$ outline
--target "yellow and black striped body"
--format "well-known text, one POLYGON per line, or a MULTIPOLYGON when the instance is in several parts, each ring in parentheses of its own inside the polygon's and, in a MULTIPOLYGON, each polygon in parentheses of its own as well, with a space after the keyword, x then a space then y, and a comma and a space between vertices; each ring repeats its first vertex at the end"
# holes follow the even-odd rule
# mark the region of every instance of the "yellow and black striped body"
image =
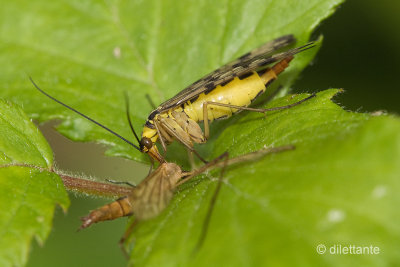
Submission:
MULTIPOLYGON (((293 59, 295 55, 314 46, 313 42, 279 53, 277 51, 295 42, 294 35, 287 35, 278 38, 248 53, 212 72, 194 83, 163 103, 149 115, 143 130, 140 142, 140 148, 142 152, 147 153, 153 158, 161 162, 162 158, 158 152, 155 142, 160 139, 165 152, 167 143, 177 140, 204 161, 196 152, 193 147, 194 143, 204 143, 209 135, 209 122, 218 119, 227 118, 242 110, 250 110, 260 112, 265 112, 265 110, 248 107, 258 96, 265 92, 268 85, 278 78, 276 77, 289 66, 289 62, 293 59), (197 123, 204 122, 204 133, 197 123)), ((281 108, 288 108, 293 105, 289 105, 281 108)))
MULTIPOLYGON (((277 77, 288 65, 292 57, 288 57, 274 65, 271 69, 266 69, 260 74, 254 71, 244 77, 236 77, 231 81, 225 84, 219 85, 212 89, 207 90, 194 99, 188 101, 182 105, 157 114, 157 110, 150 115, 143 130, 142 137, 148 138, 154 143, 159 139, 159 132, 167 144, 173 140, 172 131, 181 138, 187 140, 187 144, 192 147, 194 143, 202 143, 206 141, 202 132, 197 129, 193 129, 193 124, 204 120, 203 106, 205 102, 210 102, 226 104, 243 107, 247 107, 260 95, 266 91, 267 86, 273 82, 277 77), (178 114, 185 117, 183 120, 176 119, 178 114), (156 120, 158 127, 154 125, 156 120), (190 128, 187 124, 191 124, 190 128)), ((207 110, 208 114, 208 121, 227 118, 240 111, 231 107, 225 107, 213 105, 209 105, 207 110)))

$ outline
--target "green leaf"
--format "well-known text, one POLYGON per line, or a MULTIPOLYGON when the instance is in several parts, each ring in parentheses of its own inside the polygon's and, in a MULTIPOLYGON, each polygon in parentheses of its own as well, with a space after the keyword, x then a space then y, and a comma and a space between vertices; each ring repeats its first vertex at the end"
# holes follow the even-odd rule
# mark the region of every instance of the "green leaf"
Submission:
MULTIPOLYGON (((296 150, 266 156, 261 160, 232 167, 225 173, 223 186, 215 206, 205 243, 196 255, 192 255, 220 172, 214 172, 206 177, 200 177, 182 186, 167 210, 156 219, 139 225, 134 232, 134 249, 131 256, 131 263, 140 266, 174 266, 178 265, 203 266, 208 265, 247 266, 385 266, 400 260, 398 252, 400 245, 397 236, 400 231, 398 223, 400 217, 397 208, 400 203, 398 178, 400 173, 400 121, 398 117, 386 116, 374 117, 370 115, 346 112, 330 100, 337 90, 327 90, 319 93, 317 97, 291 109, 267 114, 265 118, 259 114, 243 113, 234 118, 234 122, 220 134, 215 145, 214 156, 226 150, 232 155, 244 154, 264 147, 295 144, 296 150), (337 245, 346 246, 379 247, 380 255, 332 255, 328 252, 320 256, 315 250, 320 243, 329 248, 337 245)), ((297 101, 305 95, 289 96, 274 101, 270 106, 280 106, 297 101)))
POLYGON ((1 153, 0 164, 0 266, 21 266, 26 263, 32 239, 34 236, 41 245, 50 233, 55 205, 60 204, 65 210, 69 206, 69 201, 61 180, 58 176, 48 170, 52 167, 53 157, 51 149, 40 132, 19 107, 8 102, 0 100, 0 149, 1 153))
MULTIPOLYGON (((147 158, 101 128, 88 122, 48 99, 36 91, 28 79, 27 74, 33 77, 37 84, 52 95, 102 123, 126 137, 133 139, 126 121, 123 94, 124 90, 131 96, 134 125, 138 132, 152 109, 144 95, 149 94, 155 103, 161 103, 206 74, 235 58, 277 37, 287 34, 294 34, 298 40, 296 46, 307 42, 312 31, 322 19, 326 18, 342 0, 280 1, 276 0, 262 1, 217 1, 205 0, 188 2, 166 1, 90 1, 46 2, 21 0, 12 2, 0 10, 3 26, 0 32, 0 43, 4 56, 0 58, 0 65, 6 66, 0 79, 4 91, 3 96, 21 104, 29 115, 41 121, 58 118, 63 120, 59 130, 71 139, 79 141, 96 141, 109 145, 108 154, 122 156, 143 161, 147 158)), ((280 79, 287 88, 301 70, 309 63, 317 49, 297 56, 290 69, 280 79)))
MULTIPOLYGON (((359 260, 370 264, 398 260, 394 252, 399 244, 389 242, 389 231, 399 231, 394 224, 397 215, 388 203, 397 203, 394 194, 389 194, 389 188, 395 188, 394 175, 399 173, 393 162, 398 154, 398 120, 390 117, 378 118, 345 112, 329 100, 335 91, 325 91, 311 101, 295 108, 271 114, 264 120, 260 114, 244 113, 222 122, 215 122, 212 127, 212 141, 202 148, 206 155, 215 156, 228 149, 231 155, 238 155, 270 145, 296 144, 296 151, 270 156, 261 161, 231 169, 225 176, 226 181, 214 212, 207 240, 199 254, 194 259, 189 256, 199 235, 202 223, 215 183, 202 177, 183 187, 168 210, 157 219, 140 225, 135 231, 136 246, 131 260, 139 264, 180 265, 184 264, 203 265, 212 262, 219 265, 270 265, 344 264, 359 260), (363 245, 370 242, 389 252, 383 257, 356 257, 352 259, 316 254, 315 248, 318 243, 329 244, 333 242, 352 242, 363 245), (375 202, 366 196, 378 196, 375 202)), ((58 118, 63 122, 58 129, 73 140, 102 142, 111 147, 107 153, 144 161, 145 157, 108 133, 39 94, 28 81, 27 74, 32 76, 39 85, 51 94, 125 136, 132 136, 126 123, 123 96, 124 90, 130 93, 135 128, 140 129, 151 109, 144 97, 148 92, 156 104, 169 98, 194 81, 223 64, 278 36, 292 32, 298 39, 297 45, 304 44, 320 21, 330 15, 341 0, 278 1, 239 1, 132 1, 84 2, 12 1, 0 11, 3 24, 0 41, 4 57, 0 57, 0 62, 4 69, 0 81, 4 90, 3 95, 24 106, 24 110, 32 117, 42 121, 58 118)), ((316 49, 298 55, 291 66, 279 80, 287 88, 316 54, 316 49)), ((305 96, 280 99, 270 104, 276 106, 292 102, 305 96)), ((187 155, 170 153, 173 159, 187 155)))

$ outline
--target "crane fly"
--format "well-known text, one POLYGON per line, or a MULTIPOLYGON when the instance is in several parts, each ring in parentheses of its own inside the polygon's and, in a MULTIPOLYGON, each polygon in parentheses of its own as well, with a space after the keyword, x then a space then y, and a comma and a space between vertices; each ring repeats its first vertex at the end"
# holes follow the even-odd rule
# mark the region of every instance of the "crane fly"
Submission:
POLYGON ((91 211, 89 215, 81 218, 82 222, 80 229, 86 228, 95 223, 108 220, 113 220, 121 217, 134 215, 135 220, 128 228, 120 241, 121 248, 126 256, 127 254, 124 245, 125 240, 130 236, 135 225, 139 222, 153 218, 160 214, 168 205, 173 197, 174 193, 180 185, 187 182, 196 176, 208 170, 221 167, 221 171, 217 186, 212 197, 205 220, 204 219, 203 227, 196 249, 200 248, 205 238, 212 211, 218 194, 222 184, 222 179, 225 168, 233 164, 256 160, 268 154, 281 152, 294 149, 294 146, 290 145, 272 148, 265 148, 255 152, 229 159, 227 152, 197 169, 190 171, 183 171, 180 166, 174 163, 163 162, 137 186, 132 187, 129 194, 118 199, 95 210, 91 211))

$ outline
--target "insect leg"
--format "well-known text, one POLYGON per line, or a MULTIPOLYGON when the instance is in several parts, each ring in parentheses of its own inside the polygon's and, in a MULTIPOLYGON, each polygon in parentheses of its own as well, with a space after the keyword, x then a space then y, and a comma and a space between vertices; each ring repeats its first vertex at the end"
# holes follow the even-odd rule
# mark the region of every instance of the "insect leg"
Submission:
POLYGON ((150 158, 150 164, 151 162, 150 166, 149 171, 147 176, 150 175, 151 171, 152 172, 154 165, 154 159, 152 157, 148 157, 150 158))
POLYGON ((129 255, 127 250, 124 244, 127 239, 131 234, 135 226, 136 226, 138 222, 139 221, 135 219, 135 220, 129 227, 125 232, 123 236, 121 238, 119 242, 119 245, 123 253, 127 260, 128 258, 129 260, 129 255))
POLYGON ((263 109, 247 107, 232 105, 233 104, 228 104, 216 102, 211 102, 207 101, 203 103, 203 108, 204 130, 206 138, 208 138, 209 134, 208 117, 208 113, 207 111, 208 105, 220 106, 225 107, 232 108, 240 110, 244 110, 263 113, 270 111, 273 111, 287 109, 298 105, 316 96, 315 92, 314 94, 311 95, 297 102, 288 105, 277 107, 263 109))
MULTIPOLYGON (((226 161, 227 166, 229 166, 240 163, 258 160, 268 154, 277 153, 295 149, 295 145, 283 145, 285 146, 273 147, 263 148, 257 151, 253 152, 243 155, 228 159, 226 161)), ((210 169, 213 169, 224 166, 225 162, 220 162, 229 154, 226 152, 199 168, 186 173, 183 177, 183 179, 178 182, 175 186, 175 188, 191 179, 192 178, 210 169)))
POLYGON ((188 157, 190 165, 192 169, 195 169, 196 166, 194 161, 193 152, 191 150, 187 149, 188 157))
MULTIPOLYGON (((193 251, 193 253, 194 253, 198 252, 205 240, 207 233, 213 210, 219 193, 220 192, 223 180, 223 176, 225 172, 228 162, 229 157, 228 153, 224 153, 223 156, 226 159, 221 163, 223 164, 218 181, 216 188, 211 199, 207 213, 205 218, 203 224, 200 236, 198 241, 193 251)), ((220 158, 221 161, 224 158, 220 158)))
POLYGON ((213 102, 206 102, 204 103, 203 104, 203 117, 204 129, 204 133, 205 139, 208 139, 209 137, 209 124, 208 115, 208 111, 207 107, 209 103, 215 103, 213 102))
POLYGON ((203 224, 202 230, 198 241, 195 248, 194 247, 193 253, 197 253, 202 246, 206 237, 211 217, 217 198, 222 186, 223 178, 225 172, 228 165, 229 165, 246 161, 254 160, 260 157, 270 153, 276 153, 288 150, 293 150, 295 146, 289 145, 288 146, 284 146, 273 148, 266 149, 258 151, 241 156, 229 160, 228 153, 225 153, 221 156, 226 158, 222 161, 220 161, 224 158, 219 157, 219 162, 215 163, 214 167, 218 167, 221 166, 221 170, 217 185, 213 195, 205 218, 203 224))
MULTIPOLYGON (((169 133, 168 134, 172 136, 181 143, 188 149, 196 155, 202 162, 207 164, 209 162, 200 156, 200 154, 193 148, 193 144, 189 143, 178 134, 177 133, 175 130, 170 127, 171 126, 163 122, 163 124, 158 126, 159 128, 160 126, 164 128, 165 126, 165 130, 169 133)), ((157 129, 157 125, 155 122, 156 127, 157 129)), ((162 123, 161 121, 160 124, 162 123)))
POLYGON ((163 135, 162 135, 159 127, 158 122, 157 120, 154 120, 154 125, 156 129, 158 135, 164 151, 165 153, 167 149, 166 146, 166 145, 164 141, 163 135))
POLYGON ((136 187, 136 186, 129 182, 123 181, 117 181, 109 179, 106 179, 104 180, 110 183, 119 185, 122 184, 127 185, 131 187, 136 187))
POLYGON ((186 173, 183 177, 184 178, 177 183, 176 182, 175 188, 191 179, 196 176, 206 171, 206 170, 216 168, 214 167, 219 166, 218 163, 222 161, 221 160, 227 157, 228 157, 228 152, 226 152, 199 168, 186 173))

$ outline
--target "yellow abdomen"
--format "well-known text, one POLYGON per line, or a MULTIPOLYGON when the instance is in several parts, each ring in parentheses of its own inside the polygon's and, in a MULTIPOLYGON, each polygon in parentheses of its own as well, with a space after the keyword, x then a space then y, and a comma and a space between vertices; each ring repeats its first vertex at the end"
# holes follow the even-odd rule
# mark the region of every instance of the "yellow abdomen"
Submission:
MULTIPOLYGON (((248 107, 255 98, 266 90, 264 82, 256 72, 253 72, 253 74, 243 79, 236 78, 227 84, 222 86, 220 85, 209 92, 200 94, 198 98, 193 102, 189 101, 184 104, 184 112, 191 118, 196 121, 203 121, 203 103, 207 101, 210 102, 216 102, 225 104, 229 104, 237 106, 248 107)), ((210 122, 216 119, 229 117, 238 111, 236 108, 224 107, 213 105, 208 105, 208 118, 210 122)))

